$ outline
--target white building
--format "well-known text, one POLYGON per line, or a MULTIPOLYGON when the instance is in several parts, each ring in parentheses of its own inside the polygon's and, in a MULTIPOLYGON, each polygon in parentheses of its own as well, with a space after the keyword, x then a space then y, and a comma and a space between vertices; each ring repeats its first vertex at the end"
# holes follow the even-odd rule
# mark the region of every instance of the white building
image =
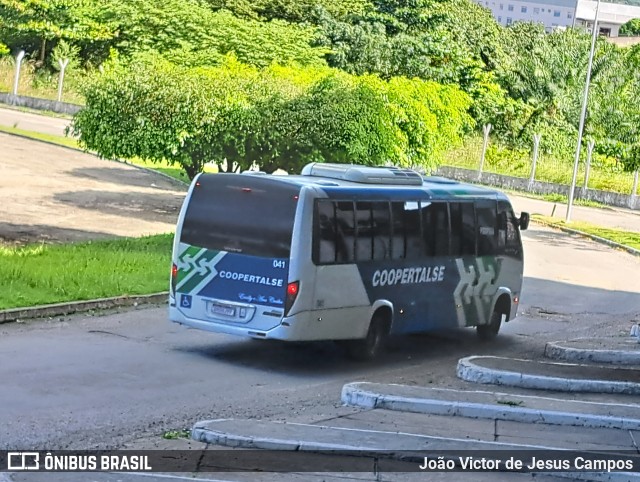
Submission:
MULTIPOLYGON (((640 18, 640 7, 626 5, 607 3, 601 2, 598 17, 598 22, 600 34, 610 37, 618 37, 620 27, 629 21, 635 18, 640 18)), ((595 16, 597 1, 585 0, 579 0, 577 6, 576 21, 576 25, 581 25, 591 29, 595 16)))
MULTIPOLYGON (((498 22, 505 26, 520 21, 539 22, 544 24, 547 31, 551 31, 557 28, 580 26, 591 28, 595 15, 597 1, 591 0, 476 0, 478 4, 491 10, 498 22)), ((612 37, 617 37, 620 27, 632 19, 640 17, 640 7, 601 2, 599 14, 599 29, 601 34, 612 37)))

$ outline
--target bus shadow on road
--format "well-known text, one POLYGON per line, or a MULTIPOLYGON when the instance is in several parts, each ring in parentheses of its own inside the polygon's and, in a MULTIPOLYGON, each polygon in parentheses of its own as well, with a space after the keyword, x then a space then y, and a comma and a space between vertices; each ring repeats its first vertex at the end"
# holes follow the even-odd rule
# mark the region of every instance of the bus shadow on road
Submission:
POLYGON ((377 359, 368 361, 356 361, 349 358, 344 348, 335 342, 283 342, 275 340, 243 340, 211 345, 183 346, 175 349, 218 362, 250 368, 268 372, 279 372, 290 375, 311 376, 315 375, 319 377, 338 374, 352 375, 373 369, 399 368, 408 364, 414 364, 437 359, 441 359, 443 355, 451 356, 452 360, 473 354, 487 354, 513 345, 513 338, 508 335, 501 336, 490 342, 484 342, 478 339, 473 329, 455 329, 431 333, 392 337, 388 340, 387 349, 377 359))

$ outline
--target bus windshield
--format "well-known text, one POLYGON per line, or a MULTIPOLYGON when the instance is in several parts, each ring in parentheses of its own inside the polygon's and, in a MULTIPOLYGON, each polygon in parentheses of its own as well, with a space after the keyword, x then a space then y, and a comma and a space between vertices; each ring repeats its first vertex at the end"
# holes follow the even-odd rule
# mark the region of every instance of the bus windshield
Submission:
POLYGON ((292 231, 300 187, 291 185, 255 175, 205 174, 198 179, 185 215, 181 241, 194 246, 215 250, 272 258, 288 258, 290 254, 292 231))

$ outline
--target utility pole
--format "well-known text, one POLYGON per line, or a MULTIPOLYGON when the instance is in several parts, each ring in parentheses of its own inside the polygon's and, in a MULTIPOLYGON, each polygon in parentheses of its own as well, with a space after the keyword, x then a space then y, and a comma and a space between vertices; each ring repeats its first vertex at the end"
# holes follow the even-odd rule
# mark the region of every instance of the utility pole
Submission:
POLYGON ((593 25, 591 48, 589 58, 584 92, 583 97, 582 108, 579 126, 578 137, 574 165, 572 180, 569 193, 567 210, 566 215, 566 222, 569 223, 571 219, 571 213, 572 209, 579 163, 581 146, 587 109, 589 88, 595 47, 598 31, 598 17, 600 5, 600 0, 597 0, 597 4, 595 14, 593 25))

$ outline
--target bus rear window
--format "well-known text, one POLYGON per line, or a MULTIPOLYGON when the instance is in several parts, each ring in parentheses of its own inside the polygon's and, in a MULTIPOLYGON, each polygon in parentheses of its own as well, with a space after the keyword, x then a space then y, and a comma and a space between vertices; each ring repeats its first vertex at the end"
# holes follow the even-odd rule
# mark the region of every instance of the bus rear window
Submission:
POLYGON ((288 258, 290 254, 291 242, 295 214, 300 187, 284 184, 265 177, 227 174, 209 174, 200 176, 198 183, 194 188, 187 209, 182 229, 181 241, 191 245, 204 248, 272 258, 288 258))

